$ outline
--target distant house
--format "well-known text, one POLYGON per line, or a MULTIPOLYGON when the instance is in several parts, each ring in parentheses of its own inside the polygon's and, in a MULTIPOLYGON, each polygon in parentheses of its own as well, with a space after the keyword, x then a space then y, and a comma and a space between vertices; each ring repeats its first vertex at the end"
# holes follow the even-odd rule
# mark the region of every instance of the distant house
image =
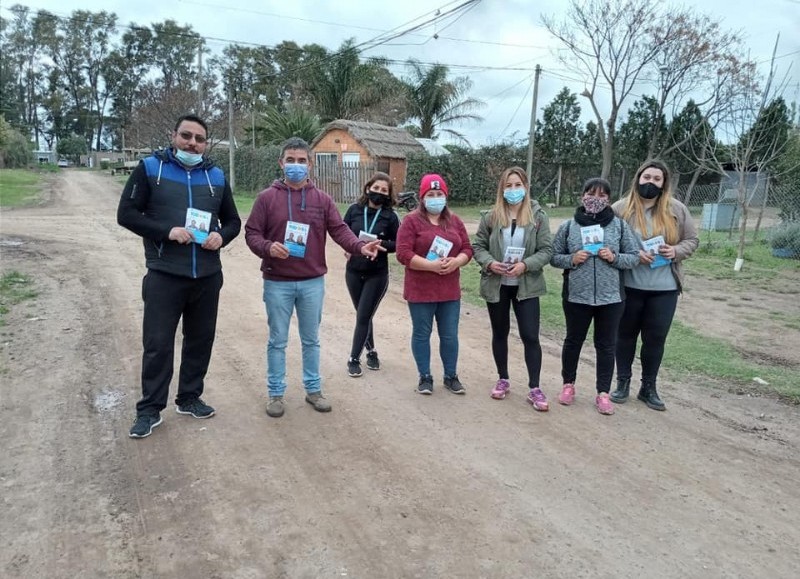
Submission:
POLYGON ((38 150, 33 152, 38 164, 56 164, 59 157, 58 153, 54 150, 49 151, 45 150, 38 150))
POLYGON ((406 159, 408 154, 414 152, 424 152, 425 148, 404 129, 367 122, 346 120, 337 120, 326 125, 322 132, 311 144, 316 170, 315 179, 320 187, 328 192, 339 202, 352 202, 360 195, 363 185, 374 171, 383 171, 391 177, 395 191, 399 192, 404 189, 407 169, 406 159))

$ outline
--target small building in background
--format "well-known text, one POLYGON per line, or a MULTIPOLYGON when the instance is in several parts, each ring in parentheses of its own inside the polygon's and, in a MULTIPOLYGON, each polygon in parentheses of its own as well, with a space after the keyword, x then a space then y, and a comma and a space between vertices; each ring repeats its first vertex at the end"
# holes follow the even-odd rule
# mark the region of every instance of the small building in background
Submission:
POLYGON ((59 158, 58 153, 54 150, 50 151, 42 150, 38 150, 33 152, 37 164, 56 164, 59 158))
POLYGON ((338 202, 353 202, 359 197, 364 184, 375 171, 381 171, 388 174, 392 180, 394 191, 399 192, 404 189, 407 169, 407 154, 414 152, 424 152, 426 148, 409 134, 405 129, 361 121, 337 120, 328 124, 311 144, 315 167, 315 181, 319 187, 327 192, 338 202))

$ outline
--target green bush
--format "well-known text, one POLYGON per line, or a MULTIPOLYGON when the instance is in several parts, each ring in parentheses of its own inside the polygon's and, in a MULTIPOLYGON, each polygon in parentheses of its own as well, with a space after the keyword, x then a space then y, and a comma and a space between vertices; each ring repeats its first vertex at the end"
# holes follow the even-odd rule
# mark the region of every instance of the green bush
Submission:
POLYGON ((109 169, 110 167, 110 162, 105 160, 101 160, 100 163, 100 169, 104 171, 109 169))
MULTIPOLYGON (((237 192, 259 192, 271 184, 273 180, 281 176, 281 171, 278 162, 280 155, 280 147, 276 146, 253 148, 240 148, 235 151, 235 179, 237 192)), ((229 177, 229 150, 218 148, 211 151, 208 155, 229 177)))
MULTIPOLYGON (((429 173, 438 173, 447 181, 453 204, 490 206, 495 200, 498 181, 503 171, 510 166, 527 167, 527 149, 513 144, 500 144, 474 149, 450 147, 451 154, 433 158, 425 153, 416 153, 409 156, 405 190, 417 190, 422 175, 429 173)), ((530 178, 533 197, 543 204, 554 202, 559 163, 534 157, 532 174, 530 178)), ((562 163, 561 168, 561 206, 574 206, 573 192, 578 191, 585 179, 599 175, 599 168, 579 163, 562 163)))
POLYGON ((34 160, 32 149, 32 144, 23 134, 7 125, 4 133, 2 143, 0 147, 0 167, 11 168, 25 168, 32 164, 34 160))
POLYGON ((789 250, 793 257, 800 257, 800 223, 792 223, 785 226, 779 227, 773 230, 768 237, 770 245, 773 249, 782 250, 789 250))

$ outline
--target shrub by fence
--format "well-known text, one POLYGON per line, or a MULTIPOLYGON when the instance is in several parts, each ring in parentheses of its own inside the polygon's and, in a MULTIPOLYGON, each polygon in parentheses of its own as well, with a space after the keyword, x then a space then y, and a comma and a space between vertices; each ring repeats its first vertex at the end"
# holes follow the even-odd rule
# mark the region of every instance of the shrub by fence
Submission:
MULTIPOLYGON (((278 161, 280 154, 280 147, 271 146, 256 148, 240 148, 235 151, 235 178, 237 193, 251 193, 256 194, 270 185, 273 180, 282 176, 278 161)), ((216 148, 209 153, 209 157, 229 176, 229 150, 222 148, 216 148)))

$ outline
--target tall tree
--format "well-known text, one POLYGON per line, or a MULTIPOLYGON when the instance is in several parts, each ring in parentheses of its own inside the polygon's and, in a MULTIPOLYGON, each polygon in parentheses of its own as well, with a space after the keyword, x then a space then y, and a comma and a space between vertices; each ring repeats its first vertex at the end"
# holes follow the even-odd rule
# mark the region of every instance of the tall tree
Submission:
POLYGON ((140 86, 151 66, 152 58, 152 33, 148 27, 139 27, 134 25, 128 31, 123 34, 119 44, 109 56, 104 67, 103 75, 108 84, 108 90, 111 100, 111 129, 120 148, 125 145, 125 131, 129 129, 136 100, 136 96, 140 86))
POLYGON ((559 162, 566 160, 573 156, 578 147, 580 127, 579 119, 581 111, 576 94, 573 93, 565 86, 556 96, 551 103, 544 107, 542 129, 538 146, 546 157, 559 162))
POLYGON ((560 195, 563 178, 564 164, 573 164, 580 145, 580 128, 579 119, 581 111, 576 94, 573 93, 565 86, 543 110, 543 119, 540 132, 537 138, 538 149, 543 157, 549 161, 557 163, 556 189, 555 202, 560 205, 560 195))
MULTIPOLYGON (((699 131, 709 124, 710 119, 723 115, 730 103, 731 91, 723 89, 736 78, 732 71, 742 65, 738 53, 741 47, 741 38, 738 34, 723 30, 718 21, 706 15, 697 15, 691 10, 670 10, 669 17, 662 20, 663 30, 654 30, 661 43, 651 70, 656 90, 657 115, 675 114, 689 96, 700 94, 705 95, 703 99, 694 103, 703 114, 693 128, 699 131)), ((681 147, 693 137, 691 133, 685 134, 685 140, 668 142, 661 139, 654 124, 648 149, 648 156, 664 156, 681 147)))
POLYGON ((476 112, 486 106, 484 102, 467 95, 472 87, 472 81, 465 76, 448 79, 449 69, 446 65, 436 64, 426 70, 420 62, 412 59, 406 62, 412 75, 406 81, 408 87, 409 109, 409 117, 415 121, 420 137, 434 139, 438 137, 438 130, 447 133, 466 143, 467 141, 463 134, 449 127, 451 125, 471 121, 480 122, 484 119, 476 112))
POLYGON ((381 102, 388 95, 382 82, 387 80, 387 76, 378 74, 385 70, 386 60, 373 58, 361 63, 358 50, 354 47, 354 40, 350 39, 344 42, 337 52, 314 62, 311 75, 307 77, 305 88, 311 96, 317 112, 323 123, 338 119, 367 120, 367 111, 381 102))
POLYGON ((667 136, 667 125, 665 117, 661 112, 658 100, 651 96, 644 96, 635 102, 618 130, 618 161, 628 172, 634 171, 642 161, 650 157, 651 145, 654 141, 658 148, 667 136))
POLYGON ((597 128, 603 156, 602 177, 608 177, 612 168, 616 128, 620 110, 647 68, 656 58, 663 41, 655 33, 662 25, 656 0, 571 0, 566 20, 558 21, 551 17, 544 17, 543 22, 548 31, 564 44, 568 49, 561 58, 568 66, 577 66, 589 86, 581 94, 588 99, 597 121, 597 128), (610 91, 610 109, 606 116, 600 111, 606 96, 605 90, 610 91))

